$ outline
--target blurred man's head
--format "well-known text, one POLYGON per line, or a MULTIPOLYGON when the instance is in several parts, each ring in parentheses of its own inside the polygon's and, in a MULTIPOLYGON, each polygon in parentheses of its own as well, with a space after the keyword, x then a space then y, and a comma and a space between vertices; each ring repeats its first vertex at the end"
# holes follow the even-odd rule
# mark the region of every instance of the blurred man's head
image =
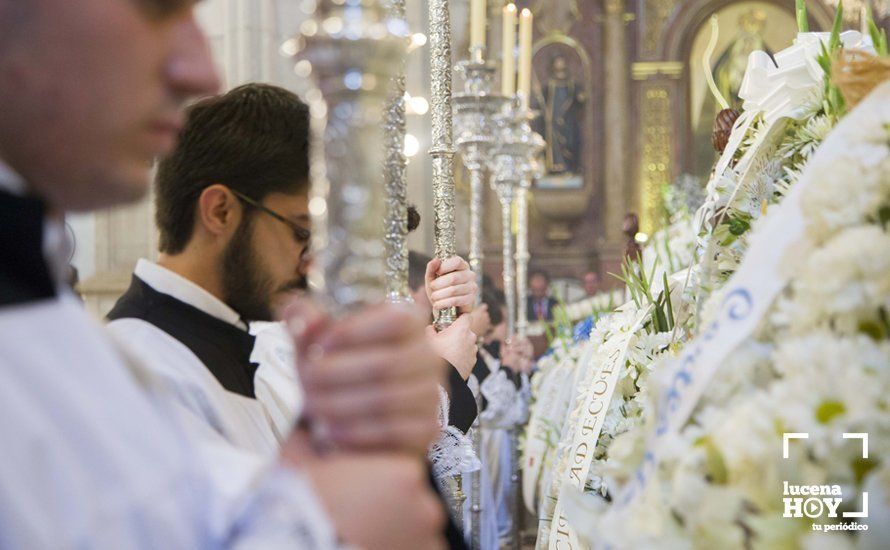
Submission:
POLYGON ((479 335, 486 341, 490 341, 493 337, 493 333, 498 332, 498 334, 505 333, 505 325, 504 296, 502 292, 495 287, 493 281, 486 275, 483 282, 482 303, 484 307, 484 315, 481 315, 480 326, 473 328, 474 332, 479 335))
POLYGON ((585 292, 587 296, 592 296, 596 294, 600 291, 600 285, 601 281, 598 273, 592 271, 586 273, 583 278, 583 287, 585 292))
POLYGON ((279 301, 294 291, 305 286, 305 255, 309 242, 308 190, 309 186, 309 108, 291 92, 268 85, 250 84, 202 101, 190 107, 178 149, 160 163, 156 181, 156 220, 159 231, 161 258, 207 265, 217 271, 221 298, 247 320, 268 320, 279 301))
POLYGON ((532 272, 529 281, 529 288, 533 298, 540 299, 547 297, 550 281, 549 276, 544 270, 537 270, 532 272))
POLYGON ((155 157, 171 152, 182 124, 182 104, 190 97, 216 92, 218 81, 206 41, 194 18, 192 0, 0 0, 0 157, 27 180, 31 191, 59 210, 94 209, 140 198, 147 191, 149 169, 155 157))
POLYGON ((492 279, 487 275, 483 274, 481 302, 471 313, 472 319, 472 328, 473 332, 483 339, 489 336, 496 327, 504 322, 504 318, 502 309, 504 306, 504 299, 503 292, 497 289, 492 279))
POLYGON ((425 287, 425 276, 427 264, 433 259, 431 257, 416 251, 409 251, 409 264, 408 281, 409 291, 416 305, 426 312, 432 315, 432 305, 429 300, 425 287))

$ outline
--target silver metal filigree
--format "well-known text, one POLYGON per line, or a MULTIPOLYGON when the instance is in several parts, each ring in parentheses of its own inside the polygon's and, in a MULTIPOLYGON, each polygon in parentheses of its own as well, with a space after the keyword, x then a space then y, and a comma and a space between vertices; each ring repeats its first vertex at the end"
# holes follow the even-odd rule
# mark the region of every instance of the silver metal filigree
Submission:
MULTIPOLYGON (((497 127, 493 161, 494 178, 492 182, 501 203, 503 228, 504 284, 508 314, 507 324, 508 336, 524 337, 527 326, 525 307, 516 308, 517 295, 523 306, 526 296, 528 254, 528 233, 527 194, 534 178, 538 176, 540 169, 537 159, 544 146, 543 138, 531 129, 530 122, 533 118, 533 113, 521 107, 518 98, 514 98, 504 110, 494 117, 497 127), (513 255, 512 210, 515 199, 517 203, 517 243, 515 256, 513 255)), ((511 546, 516 549, 520 547, 522 511, 518 439, 524 423, 518 419, 509 431, 510 443, 510 498, 512 515, 511 546)))
POLYGON ((505 286, 508 310, 508 334, 524 337, 527 327, 525 307, 516 308, 516 299, 523 305, 526 298, 528 254, 528 221, 527 198, 532 181, 540 175, 541 167, 537 160, 544 147, 543 138, 532 130, 530 124, 535 114, 520 107, 520 102, 514 99, 503 112, 495 117, 498 127, 494 159, 494 185, 502 204, 502 215, 507 227, 504 234, 504 255, 510 253, 512 261, 504 260, 505 286), (512 239, 512 232, 508 235, 511 219, 513 200, 517 200, 517 247, 513 257, 512 242, 509 251, 506 242, 512 239), (509 198, 510 204, 505 203, 509 198))
MULTIPOLYGON (((429 153, 432 159, 432 167, 435 233, 435 257, 445 260, 455 255, 455 197, 453 173, 453 136, 451 43, 452 35, 448 0, 429 0, 429 34, 431 73, 431 108, 432 146, 429 153)), ((451 325, 458 315, 455 307, 436 311, 435 326, 440 330, 451 325)))
MULTIPOLYGON (((483 288, 483 248, 484 238, 482 221, 484 189, 488 174, 488 163, 494 144, 494 132, 492 126, 492 116, 502 108, 507 98, 491 93, 494 66, 483 62, 484 50, 478 47, 471 50, 470 60, 459 62, 455 70, 464 77, 464 91, 453 95, 454 121, 457 133, 455 143, 469 174, 471 194, 470 199, 470 240, 469 263, 476 277, 477 287, 476 305, 480 304, 483 288)), ((481 549, 482 512, 480 471, 470 473, 471 494, 470 517, 470 547, 474 550, 481 549)), ((481 424, 482 411, 481 394, 476 393, 478 414, 472 429, 472 439, 476 455, 481 457, 481 431, 487 428, 481 424)))
POLYGON ((383 151, 379 144, 382 111, 381 106, 388 96, 388 83, 397 75, 406 53, 407 29, 403 21, 391 20, 380 0, 319 0, 315 15, 301 27, 301 33, 295 38, 297 63, 310 66, 316 88, 305 94, 311 108, 313 139, 311 171, 310 212, 313 219, 313 268, 310 273, 311 282, 335 313, 361 304, 380 302, 384 297, 384 253, 382 220, 385 210, 382 175, 383 151))
POLYGON ((454 95, 454 118, 457 134, 455 141, 469 175, 471 192, 470 201, 470 240, 469 263, 476 276, 477 288, 477 303, 481 302, 484 254, 483 249, 484 238, 482 226, 484 188, 488 171, 487 161, 491 156, 495 139, 491 116, 500 111, 508 98, 491 93, 492 78, 495 70, 491 64, 471 61, 463 61, 457 65, 457 69, 464 77, 464 91, 454 95))
MULTIPOLYGON (((405 62, 403 57, 397 68, 397 75, 390 81, 390 94, 384 106, 384 172, 385 206, 386 212, 384 224, 385 272, 385 291, 387 302, 402 303, 411 301, 408 280, 407 212, 408 212, 406 175, 407 161, 404 151, 404 145, 406 133, 406 116, 405 99, 406 85, 405 62)), ((405 0, 389 0, 387 8, 390 17, 394 20, 405 21, 405 0)))

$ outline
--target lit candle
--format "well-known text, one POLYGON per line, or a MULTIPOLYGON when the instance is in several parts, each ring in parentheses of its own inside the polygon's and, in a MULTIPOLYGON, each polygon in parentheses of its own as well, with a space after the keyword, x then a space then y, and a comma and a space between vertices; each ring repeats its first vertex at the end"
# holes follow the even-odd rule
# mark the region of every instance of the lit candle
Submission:
POLYGON ((519 23, 519 45, 520 49, 519 58, 519 64, 518 91, 521 96, 524 108, 528 107, 531 89, 532 59, 532 29, 533 17, 532 12, 526 8, 522 10, 519 23))
POLYGON ((471 39, 470 45, 471 51, 474 50, 484 51, 485 47, 486 29, 486 0, 472 0, 471 7, 471 25, 470 29, 471 39))
POLYGON ((516 27, 516 5, 511 3, 503 8, 503 25, 502 34, 503 38, 502 57, 502 94, 505 96, 513 96, 515 92, 515 63, 516 27))

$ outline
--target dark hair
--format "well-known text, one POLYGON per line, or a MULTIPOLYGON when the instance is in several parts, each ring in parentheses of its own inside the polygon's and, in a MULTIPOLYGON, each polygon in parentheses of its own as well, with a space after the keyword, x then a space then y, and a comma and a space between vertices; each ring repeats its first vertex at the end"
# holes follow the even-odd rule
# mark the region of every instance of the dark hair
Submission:
POLYGON ((156 221, 160 234, 159 251, 173 254, 181 252, 192 237, 197 201, 204 189, 213 184, 223 184, 257 201, 262 201, 269 193, 280 192, 291 194, 306 191, 309 181, 309 109, 293 92, 265 84, 247 84, 220 95, 205 99, 193 105, 188 111, 185 126, 179 137, 179 145, 171 155, 160 162, 156 179, 156 221))
POLYGON ((542 269, 535 269, 530 272, 529 276, 529 280, 536 276, 541 276, 549 283, 550 281, 550 277, 548 272, 542 269))
POLYGON ((425 280, 426 266, 432 259, 431 257, 419 252, 414 251, 410 251, 408 261, 409 265, 408 276, 408 284, 409 288, 412 292, 424 286, 425 280))
POLYGON ((415 231, 419 227, 421 220, 421 216, 415 205, 408 205, 407 210, 407 229, 409 233, 415 231))
POLYGON ((482 295, 482 303, 488 306, 488 312, 492 325, 495 326, 499 324, 503 321, 503 310, 505 299, 503 291, 498 289, 493 286, 485 286, 482 295))

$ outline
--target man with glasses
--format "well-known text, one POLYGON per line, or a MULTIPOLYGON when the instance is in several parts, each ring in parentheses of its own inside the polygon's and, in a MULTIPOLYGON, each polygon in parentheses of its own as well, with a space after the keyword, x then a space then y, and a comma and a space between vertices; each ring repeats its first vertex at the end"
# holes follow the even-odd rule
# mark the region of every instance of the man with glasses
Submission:
POLYGON ((109 328, 141 356, 163 378, 178 388, 183 403, 228 441, 245 450, 267 453, 275 452, 290 430, 277 433, 255 391, 256 363, 251 363, 255 339, 248 331, 250 321, 271 321, 284 300, 305 284, 304 257, 310 238, 307 198, 309 110, 294 94, 270 86, 248 85, 202 101, 190 108, 179 147, 158 165, 155 199, 160 255, 157 263, 139 260, 130 287, 109 313, 109 328))

